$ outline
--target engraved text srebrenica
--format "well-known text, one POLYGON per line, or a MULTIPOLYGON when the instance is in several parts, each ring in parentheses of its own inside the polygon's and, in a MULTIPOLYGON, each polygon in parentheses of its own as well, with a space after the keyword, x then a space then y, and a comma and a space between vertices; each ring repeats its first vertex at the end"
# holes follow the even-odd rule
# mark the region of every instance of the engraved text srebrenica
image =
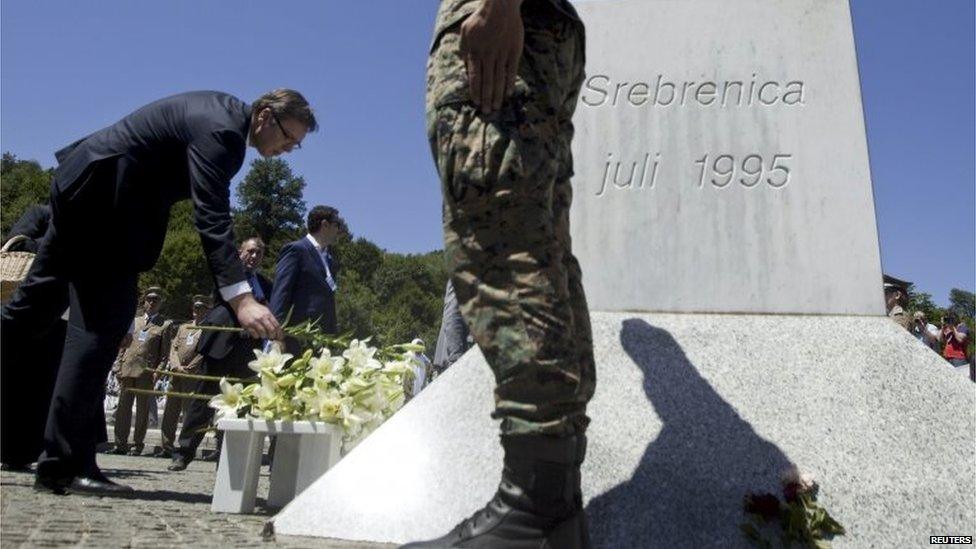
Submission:
POLYGON ((584 84, 581 96, 581 103, 588 107, 621 106, 644 107, 682 107, 693 106, 727 108, 735 108, 757 106, 770 107, 775 105, 804 106, 804 82, 799 80, 782 81, 762 78, 753 73, 751 79, 718 81, 711 80, 695 81, 678 81, 660 73, 648 81, 617 81, 606 75, 598 74, 588 77, 584 84))

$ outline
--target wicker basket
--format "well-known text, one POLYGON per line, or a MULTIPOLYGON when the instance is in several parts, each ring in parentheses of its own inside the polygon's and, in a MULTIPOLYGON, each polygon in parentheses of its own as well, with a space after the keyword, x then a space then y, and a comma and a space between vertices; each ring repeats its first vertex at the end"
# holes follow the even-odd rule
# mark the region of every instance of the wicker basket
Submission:
POLYGON ((25 279, 36 255, 30 252, 8 251, 13 244, 30 239, 25 235, 17 235, 8 240, 0 250, 0 302, 6 302, 12 297, 14 292, 21 282, 25 279))

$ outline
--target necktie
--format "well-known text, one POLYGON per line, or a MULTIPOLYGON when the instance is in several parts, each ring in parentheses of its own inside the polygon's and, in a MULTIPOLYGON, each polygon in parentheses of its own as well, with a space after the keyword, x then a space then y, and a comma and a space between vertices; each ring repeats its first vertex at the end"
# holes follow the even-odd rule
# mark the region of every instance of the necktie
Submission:
POLYGON ((326 281, 331 290, 334 292, 337 290, 337 285, 334 278, 332 274, 332 258, 327 248, 323 252, 323 257, 326 267, 327 280, 326 281))
POLYGON ((259 302, 263 303, 265 300, 265 296, 256 276, 253 272, 248 272, 247 275, 249 284, 250 284, 254 298, 259 302))

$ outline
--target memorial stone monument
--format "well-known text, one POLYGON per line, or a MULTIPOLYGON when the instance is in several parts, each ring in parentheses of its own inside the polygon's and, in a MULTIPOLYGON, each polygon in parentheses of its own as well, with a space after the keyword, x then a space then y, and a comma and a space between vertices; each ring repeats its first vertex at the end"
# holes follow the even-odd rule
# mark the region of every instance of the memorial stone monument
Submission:
MULTIPOLYGON (((573 236, 593 317, 598 386, 590 408, 589 453, 583 469, 584 499, 596 548, 741 546, 742 498, 747 492, 778 491, 780 473, 791 465, 814 475, 822 485, 820 500, 848 530, 836 546, 879 547, 926 545, 930 535, 972 535, 976 530, 976 394, 973 384, 884 316, 879 248, 850 12, 846 0, 604 0, 576 4, 587 28, 587 74, 576 115, 573 236)), ((496 425, 491 419, 493 379, 475 348, 274 518, 276 533, 399 543, 438 535, 479 508, 495 491, 501 464, 496 425)))

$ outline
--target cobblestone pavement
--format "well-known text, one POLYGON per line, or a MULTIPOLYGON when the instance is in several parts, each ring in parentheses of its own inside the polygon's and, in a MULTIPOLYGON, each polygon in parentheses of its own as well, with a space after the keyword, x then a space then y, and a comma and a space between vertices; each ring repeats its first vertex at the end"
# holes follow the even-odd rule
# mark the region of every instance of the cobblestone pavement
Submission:
POLYGON ((24 547, 208 547, 234 548, 238 547, 367 549, 396 547, 391 545, 279 536, 265 541, 262 536, 265 522, 274 512, 264 507, 268 489, 268 467, 261 468, 256 514, 242 515, 211 513, 210 504, 216 467, 216 463, 193 461, 185 472, 166 471, 169 460, 149 457, 135 457, 98 454, 98 464, 108 476, 135 489, 134 496, 126 498, 59 496, 34 491, 32 473, 0 471, 0 544, 3 548, 24 547))

